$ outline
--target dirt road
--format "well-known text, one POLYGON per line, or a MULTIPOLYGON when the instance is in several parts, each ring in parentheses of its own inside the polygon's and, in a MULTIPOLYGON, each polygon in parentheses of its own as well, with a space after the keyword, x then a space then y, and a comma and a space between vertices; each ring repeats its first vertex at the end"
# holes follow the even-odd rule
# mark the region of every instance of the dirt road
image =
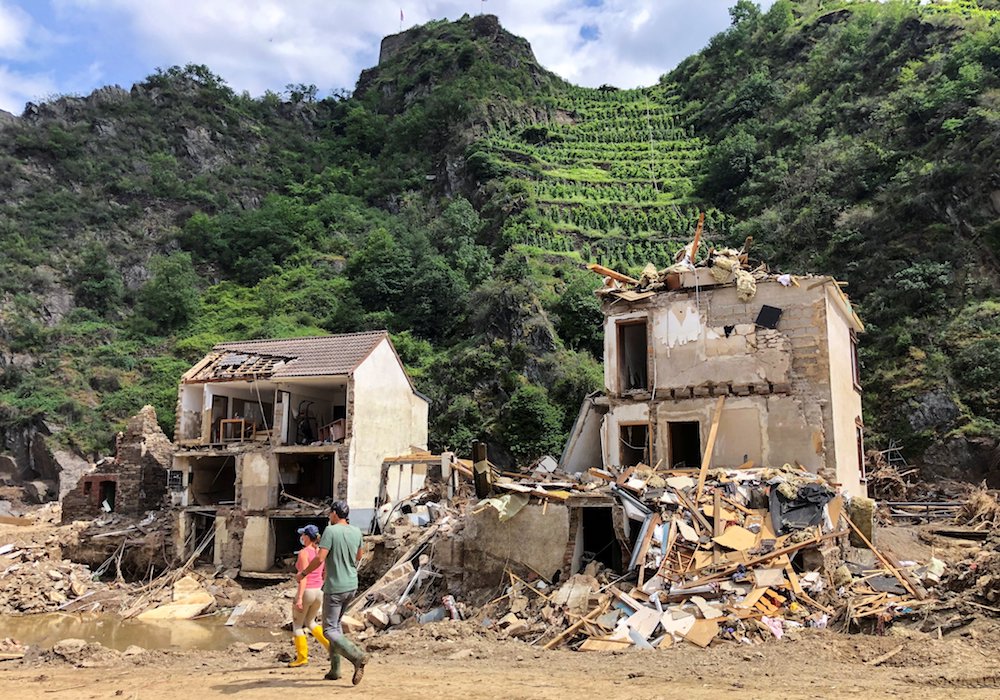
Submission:
POLYGON ((478 638, 430 640, 390 635, 383 638, 361 686, 353 688, 346 679, 335 684, 322 680, 323 660, 314 658, 309 667, 289 669, 276 658, 285 646, 275 643, 259 654, 237 649, 225 652, 151 651, 132 657, 117 655, 99 662, 99 668, 76 668, 47 652, 42 658, 0 667, 0 696, 20 700, 56 700, 60 698, 190 700, 238 696, 249 700, 327 694, 358 697, 384 697, 392 700, 466 698, 551 700, 573 698, 688 698, 908 698, 996 698, 1000 689, 1000 672, 996 667, 996 638, 972 633, 963 638, 947 639, 846 636, 818 631, 795 641, 775 642, 751 648, 725 646, 703 650, 686 645, 657 652, 599 653, 543 652, 517 642, 496 642, 478 638), (903 649, 880 666, 865 664, 903 645, 903 649))

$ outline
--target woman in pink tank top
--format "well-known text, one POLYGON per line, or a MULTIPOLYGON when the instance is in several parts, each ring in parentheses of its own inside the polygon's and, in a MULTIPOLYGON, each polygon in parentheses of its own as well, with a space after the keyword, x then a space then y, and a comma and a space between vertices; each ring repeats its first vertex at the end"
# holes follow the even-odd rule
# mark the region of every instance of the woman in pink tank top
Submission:
MULTIPOLYGON (((324 581, 325 567, 322 562, 318 567, 298 582, 298 588, 292 610, 294 642, 297 657, 289 664, 290 668, 308 664, 308 648, 307 633, 311 632, 324 648, 329 652, 329 642, 323 633, 322 627, 316 623, 316 617, 322 605, 322 586, 324 581)), ((317 546, 320 536, 317 526, 310 524, 298 530, 302 547, 298 554, 296 565, 296 570, 301 573, 320 554, 317 546)))

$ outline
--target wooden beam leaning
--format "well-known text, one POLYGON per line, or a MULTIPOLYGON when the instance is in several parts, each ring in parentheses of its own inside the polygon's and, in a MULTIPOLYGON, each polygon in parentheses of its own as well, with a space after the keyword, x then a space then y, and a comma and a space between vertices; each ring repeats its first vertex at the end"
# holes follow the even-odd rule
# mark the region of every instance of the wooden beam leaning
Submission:
POLYGON ((723 407, 725 402, 726 397, 724 394, 718 398, 713 417, 708 439, 703 456, 697 484, 696 492, 694 500, 696 505, 699 501, 703 491, 708 469, 711 463, 723 407))

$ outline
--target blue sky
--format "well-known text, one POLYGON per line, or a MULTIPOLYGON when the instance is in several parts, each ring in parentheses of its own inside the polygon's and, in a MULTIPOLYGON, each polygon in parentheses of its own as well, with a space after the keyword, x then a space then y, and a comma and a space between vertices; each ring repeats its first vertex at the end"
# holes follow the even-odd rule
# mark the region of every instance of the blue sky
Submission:
POLYGON ((315 83, 323 94, 335 88, 352 88, 361 69, 376 64, 381 37, 399 31, 401 9, 404 28, 430 20, 486 11, 498 15, 507 29, 529 39, 541 64, 576 84, 592 86, 608 83, 624 87, 650 84, 729 25, 728 8, 734 0, 433 0, 0 0, 0 109, 20 114, 26 101, 37 101, 58 94, 85 94, 102 85, 117 84, 127 88, 159 67, 189 63, 204 63, 236 89, 259 95, 268 89, 280 92, 287 83, 315 83))

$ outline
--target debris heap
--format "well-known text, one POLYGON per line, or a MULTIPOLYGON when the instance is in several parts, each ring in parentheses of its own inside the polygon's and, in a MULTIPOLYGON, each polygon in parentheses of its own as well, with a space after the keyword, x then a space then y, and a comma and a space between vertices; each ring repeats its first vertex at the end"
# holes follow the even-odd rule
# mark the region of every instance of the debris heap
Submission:
POLYGON ((765 469, 748 464, 736 469, 660 470, 644 465, 622 469, 592 469, 583 474, 568 474, 540 465, 524 476, 492 472, 491 494, 483 499, 456 497, 449 508, 349 610, 347 624, 364 638, 398 627, 469 616, 502 638, 518 639, 550 649, 565 645, 583 651, 665 647, 685 641, 703 647, 718 639, 751 644, 786 635, 807 627, 881 632, 896 619, 915 616, 934 603, 925 587, 937 584, 944 566, 934 559, 928 567, 901 561, 889 551, 880 551, 846 514, 867 498, 851 505, 820 477, 793 465, 765 469), (460 539, 465 521, 491 507, 500 521, 514 519, 529 502, 546 503, 609 495, 628 519, 630 532, 620 543, 625 556, 618 573, 593 561, 564 581, 547 580, 511 561, 500 587, 487 592, 456 588, 435 559, 438 543, 460 539))

